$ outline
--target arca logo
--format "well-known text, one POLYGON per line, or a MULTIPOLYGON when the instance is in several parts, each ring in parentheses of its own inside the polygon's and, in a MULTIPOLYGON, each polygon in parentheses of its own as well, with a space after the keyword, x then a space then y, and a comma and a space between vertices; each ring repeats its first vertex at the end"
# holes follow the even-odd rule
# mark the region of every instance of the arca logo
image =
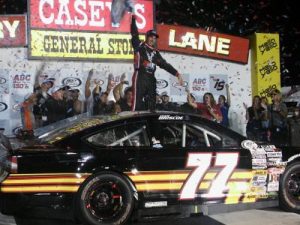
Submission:
POLYGON ((0 78, 0 84, 2 84, 6 83, 6 79, 1 77, 0 78))
POLYGON ((68 78, 64 78, 62 81, 62 84, 65 85, 67 85, 71 87, 77 87, 81 85, 82 83, 82 82, 79 78, 71 77, 66 77, 68 78))
POLYGON ((162 79, 158 79, 156 83, 158 89, 162 89, 167 87, 168 86, 168 82, 167 81, 162 79))
POLYGON ((183 87, 187 87, 188 86, 188 82, 186 80, 185 82, 184 80, 183 85, 182 87, 178 82, 174 82, 172 85, 173 87, 178 88, 183 87))
POLYGON ((6 103, 2 102, 0 102, 0 112, 2 112, 6 110, 7 110, 8 106, 6 103))

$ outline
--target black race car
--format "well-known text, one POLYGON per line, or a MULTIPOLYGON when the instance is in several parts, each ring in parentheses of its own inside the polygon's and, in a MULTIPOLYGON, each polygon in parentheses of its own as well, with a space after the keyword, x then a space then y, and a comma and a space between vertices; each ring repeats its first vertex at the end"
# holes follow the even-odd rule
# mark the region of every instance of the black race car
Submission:
POLYGON ((88 224, 123 224, 132 215, 157 216, 175 214, 183 211, 187 214, 199 212, 200 205, 221 203, 228 204, 252 203, 273 200, 279 198, 282 207, 293 212, 300 212, 300 149, 289 149, 279 148, 269 144, 256 143, 218 124, 194 115, 165 112, 150 113, 144 112, 129 112, 124 114, 102 117, 74 117, 35 131, 36 138, 20 142, 21 147, 13 149, 2 134, 0 161, 1 168, 0 211, 5 214, 16 214, 28 208, 41 207, 63 208, 72 210, 74 217, 88 224))

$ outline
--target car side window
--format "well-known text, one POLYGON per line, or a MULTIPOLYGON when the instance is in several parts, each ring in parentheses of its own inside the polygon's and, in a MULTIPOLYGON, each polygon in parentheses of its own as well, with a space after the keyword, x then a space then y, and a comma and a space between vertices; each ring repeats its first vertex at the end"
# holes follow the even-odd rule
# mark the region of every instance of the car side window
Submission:
POLYGON ((160 143, 164 146, 182 147, 182 141, 183 129, 181 128, 184 126, 180 123, 161 123, 161 125, 160 129, 161 129, 160 133, 161 133, 160 143))
POLYGON ((112 146, 110 147, 117 146, 150 146, 146 130, 146 124, 144 123, 128 123, 130 124, 125 124, 117 126, 112 127, 101 131, 95 134, 94 134, 86 139, 90 144, 97 146, 112 146))
POLYGON ((186 127, 186 146, 189 147, 222 147, 222 140, 220 136, 212 132, 208 129, 199 125, 191 124, 187 124, 186 127))

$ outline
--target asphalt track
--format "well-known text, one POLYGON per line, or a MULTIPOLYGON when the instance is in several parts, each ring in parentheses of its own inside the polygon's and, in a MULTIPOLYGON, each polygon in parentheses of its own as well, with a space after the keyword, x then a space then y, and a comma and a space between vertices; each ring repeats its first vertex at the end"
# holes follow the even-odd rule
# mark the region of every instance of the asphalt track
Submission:
MULTIPOLYGON (((253 225, 300 225, 300 215, 293 213, 285 212, 276 207, 271 208, 259 209, 254 209, 234 212, 217 214, 213 215, 205 216, 198 216, 181 219, 175 219, 171 218, 153 221, 128 223, 127 225, 188 225, 253 225)), ((79 225, 69 220, 57 219, 33 219, 29 217, 27 218, 17 218, 0 215, 0 225, 64 225, 79 225)))

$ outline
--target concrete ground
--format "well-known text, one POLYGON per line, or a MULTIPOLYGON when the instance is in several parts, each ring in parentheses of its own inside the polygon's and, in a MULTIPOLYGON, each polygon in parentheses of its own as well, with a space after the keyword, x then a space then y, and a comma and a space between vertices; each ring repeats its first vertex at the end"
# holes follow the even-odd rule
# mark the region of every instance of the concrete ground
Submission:
MULTIPOLYGON (((199 216, 181 219, 166 219, 148 222, 130 223, 130 225, 171 225, 234 225, 300 225, 300 215, 293 213, 286 212, 282 211, 276 207, 258 210, 256 209, 234 212, 230 212, 213 215, 205 216, 199 216)), ((75 222, 63 220, 43 219, 16 218, 0 215, 0 225, 66 225, 75 225, 75 222)))

